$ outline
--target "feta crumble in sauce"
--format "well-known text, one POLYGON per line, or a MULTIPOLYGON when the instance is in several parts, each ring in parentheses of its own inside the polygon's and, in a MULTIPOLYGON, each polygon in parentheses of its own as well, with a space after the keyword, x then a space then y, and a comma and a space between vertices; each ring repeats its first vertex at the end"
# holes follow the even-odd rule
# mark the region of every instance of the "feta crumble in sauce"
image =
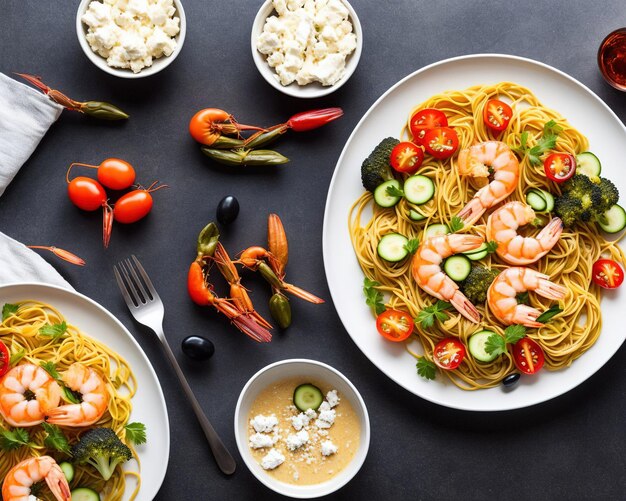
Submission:
POLYGON ((175 15, 176 11, 172 0, 93 0, 80 20, 89 27, 85 38, 93 51, 105 58, 109 66, 119 68, 129 68, 136 74, 144 68, 152 65, 154 59, 171 55, 177 45, 175 37, 180 31, 180 19, 175 15))
POLYGON ((323 482, 338 474, 350 463, 359 447, 360 425, 358 418, 350 403, 328 385, 315 381, 292 378, 275 383, 260 393, 252 405, 249 416, 248 437, 252 455, 268 474, 283 482, 299 485, 309 485, 323 482), (295 388, 304 383, 311 383, 321 389, 326 398, 317 412, 309 410, 305 413, 299 411, 293 404, 293 393, 295 388))

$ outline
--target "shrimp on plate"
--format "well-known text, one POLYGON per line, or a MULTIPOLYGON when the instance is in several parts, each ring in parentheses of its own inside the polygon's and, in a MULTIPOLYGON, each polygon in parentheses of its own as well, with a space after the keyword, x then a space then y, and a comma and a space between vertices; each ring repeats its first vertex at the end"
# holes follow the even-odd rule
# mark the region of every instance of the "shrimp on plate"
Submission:
POLYGON ((69 366, 62 376, 64 383, 72 390, 81 393, 82 403, 62 405, 55 408, 48 413, 47 422, 70 427, 78 427, 91 425, 98 421, 107 409, 109 400, 109 394, 106 383, 95 370, 77 362, 69 366))
POLYGON ((444 273, 440 266, 443 260, 449 256, 477 248, 484 242, 481 236, 462 234, 449 234, 429 238, 423 241, 416 251, 411 264, 412 275, 420 288, 439 299, 448 301, 466 318, 472 322, 478 323, 480 319, 480 314, 474 306, 459 289, 458 285, 444 273))
POLYGON ((458 156, 457 167, 460 175, 481 178, 487 178, 493 171, 493 180, 478 190, 474 196, 458 214, 465 226, 473 225, 486 210, 503 200, 514 191, 518 184, 520 172, 518 159, 513 152, 505 143, 498 141, 486 141, 472 146, 461 151, 458 156))
POLYGON ((58 383, 42 368, 33 364, 28 363, 17 366, 8 371, 0 380, 0 413, 7 423, 15 427, 28 427, 37 425, 43 422, 48 412, 57 407, 61 399, 61 389, 58 383))
POLYGON ((4 501, 26 501, 35 497, 31 495, 31 489, 32 485, 44 480, 58 501, 69 501, 71 498, 70 489, 67 480, 60 467, 52 457, 48 456, 28 458, 14 466, 7 474, 4 479, 2 487, 2 496, 4 501))
POLYGON ((519 304, 515 296, 526 291, 533 291, 545 298, 559 300, 564 298, 567 290, 564 286, 549 281, 549 276, 532 269, 524 267, 511 267, 502 271, 496 278, 489 288, 487 294, 487 302, 492 313, 502 322, 507 325, 520 324, 530 327, 541 328, 544 324, 536 321, 541 312, 535 308, 524 304, 519 304))
POLYGON ((558 241, 563 229, 562 219, 554 218, 534 237, 524 237, 517 234, 517 229, 529 223, 535 219, 535 212, 530 206, 518 201, 512 201, 495 210, 488 218, 486 231, 487 239, 496 241, 498 245, 496 252, 503 260, 512 265, 527 265, 535 262, 548 253, 558 241))

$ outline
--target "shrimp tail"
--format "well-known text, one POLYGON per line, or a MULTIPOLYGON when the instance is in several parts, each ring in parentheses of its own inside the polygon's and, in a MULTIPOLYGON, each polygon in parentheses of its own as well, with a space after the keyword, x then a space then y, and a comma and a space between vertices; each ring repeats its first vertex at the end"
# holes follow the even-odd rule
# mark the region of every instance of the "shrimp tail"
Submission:
POLYGON ((68 483, 64 474, 58 464, 54 463, 45 479, 46 483, 58 501, 71 501, 71 495, 68 483))
POLYGON ((538 294, 546 298, 554 300, 560 300, 564 298, 567 290, 564 286, 554 283, 550 281, 545 278, 539 278, 539 287, 534 291, 538 294))
POLYGON ((558 241, 561 235, 563 228, 563 224, 561 218, 555 217, 541 230, 537 236, 537 239, 540 243, 542 247, 546 252, 550 250, 558 241))
POLYGON ((523 304, 519 304, 515 309, 515 313, 512 320, 511 324, 521 324, 527 327, 535 328, 539 328, 544 326, 544 324, 536 321, 540 314, 540 313, 537 309, 523 304))
POLYGON ((479 323, 480 319, 480 314, 473 304, 469 300, 460 290, 456 290, 450 301, 451 303, 459 313, 469 320, 474 323, 479 323))
POLYGON ((480 198, 476 197, 471 200, 466 205, 457 215, 462 221, 465 226, 470 226, 474 224, 482 215, 486 209, 482 204, 480 198))

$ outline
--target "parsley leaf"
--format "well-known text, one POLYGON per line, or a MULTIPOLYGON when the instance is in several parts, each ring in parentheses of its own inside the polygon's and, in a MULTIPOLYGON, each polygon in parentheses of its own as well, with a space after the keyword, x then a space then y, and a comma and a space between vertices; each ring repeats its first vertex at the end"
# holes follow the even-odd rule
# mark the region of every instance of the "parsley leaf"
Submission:
POLYGON ((486 353, 491 354, 499 355, 506 352, 506 344, 503 337, 496 333, 494 333, 488 337, 486 341, 484 346, 486 353))
POLYGON ((489 354, 499 355, 505 353, 507 344, 515 344, 526 335, 526 328, 522 325, 511 325, 505 329, 504 336, 495 333, 489 336, 485 344, 485 351, 489 354))
POLYGON ((486 244, 486 249, 487 253, 493 253, 497 250, 498 246, 498 244, 497 242, 492 240, 493 241, 488 241, 486 244))
POLYGON ((526 328, 522 325, 511 325, 505 329, 504 334, 505 342, 509 344, 515 344, 526 335, 526 328))
POLYGON ((400 189, 395 186, 387 186, 386 191, 387 195, 394 197, 402 197, 404 196, 404 192, 400 189))
POLYGON ((51 337, 54 341, 55 340, 61 337, 66 333, 67 329, 67 325, 65 321, 61 322, 63 323, 57 324, 49 324, 45 325, 39 329, 38 334, 41 336, 51 337))
POLYGON ((18 351, 11 354, 9 362, 9 366, 12 366, 18 363, 26 355, 26 351, 23 348, 18 351))
POLYGON ((80 404, 82 401, 80 392, 76 392, 72 390, 66 386, 62 386, 63 395, 63 399, 72 404, 80 404))
POLYGON ((404 249, 411 255, 415 253, 419 246, 419 239, 413 238, 415 239, 411 239, 404 245, 404 249))
POLYGON ((139 422, 132 422, 134 423, 129 423, 125 426, 126 434, 126 439, 132 442, 137 445, 142 444, 146 442, 146 428, 144 424, 139 422))
POLYGON ((66 454, 71 455, 71 450, 67 438, 58 426, 44 422, 43 421, 42 426, 47 435, 43 442, 46 447, 57 450, 66 454))
POLYGON ((528 131, 523 131, 520 137, 520 146, 513 149, 518 153, 529 158, 529 162, 533 165, 539 165, 542 163, 540 158, 545 152, 555 148, 558 135, 563 129, 553 119, 544 124, 543 134, 537 141, 536 145, 531 148, 528 147, 528 131))
POLYGON ((463 220, 458 216, 453 216, 450 221, 448 225, 449 228, 452 233, 454 233, 463 229, 464 225, 463 220))
POLYGON ((44 362, 40 362, 40 366, 47 372, 57 381, 61 380, 61 377, 56 368, 56 364, 52 362, 48 361, 44 362))
POLYGON ((2 313, 2 322, 3 322, 12 315, 16 314, 18 310, 19 306, 19 305, 12 304, 8 303, 3 304, 2 313))
POLYGON ((366 298, 366 304, 374 309, 377 316, 386 310, 386 308, 383 302, 383 294, 375 288, 381 284, 379 282, 371 280, 366 277, 365 276, 364 281, 363 291, 366 298))
POLYGON ((551 318, 560 313, 564 310, 557 305, 554 305, 547 310, 539 316, 536 320, 538 322, 543 323, 547 323, 551 318))
POLYGON ((416 365, 418 375, 426 379, 430 380, 434 380, 436 375, 436 368, 435 363, 431 361, 422 356, 422 357, 418 358, 416 365))
POLYGON ((438 321, 444 321, 448 319, 448 314, 443 311, 451 308, 451 304, 442 300, 438 300, 434 305, 425 308, 419 312, 416 321, 421 324, 422 328, 426 329, 432 327, 436 318, 438 321))
POLYGON ((9 450, 13 450, 29 444, 30 437, 27 431, 22 428, 15 428, 12 430, 0 430, 0 449, 8 451, 9 450))

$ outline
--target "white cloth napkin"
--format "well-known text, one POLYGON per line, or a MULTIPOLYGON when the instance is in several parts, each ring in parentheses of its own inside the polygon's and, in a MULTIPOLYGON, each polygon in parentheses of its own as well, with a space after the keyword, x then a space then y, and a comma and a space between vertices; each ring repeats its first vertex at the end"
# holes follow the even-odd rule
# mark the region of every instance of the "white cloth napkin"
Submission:
MULTIPOLYGON (((0 73, 0 196, 22 166, 33 152, 49 128, 61 114, 63 107, 53 102, 39 91, 29 87, 0 73)), ((72 288, 51 265, 30 249, 0 232, 0 284, 19 282, 45 282, 72 288)))

